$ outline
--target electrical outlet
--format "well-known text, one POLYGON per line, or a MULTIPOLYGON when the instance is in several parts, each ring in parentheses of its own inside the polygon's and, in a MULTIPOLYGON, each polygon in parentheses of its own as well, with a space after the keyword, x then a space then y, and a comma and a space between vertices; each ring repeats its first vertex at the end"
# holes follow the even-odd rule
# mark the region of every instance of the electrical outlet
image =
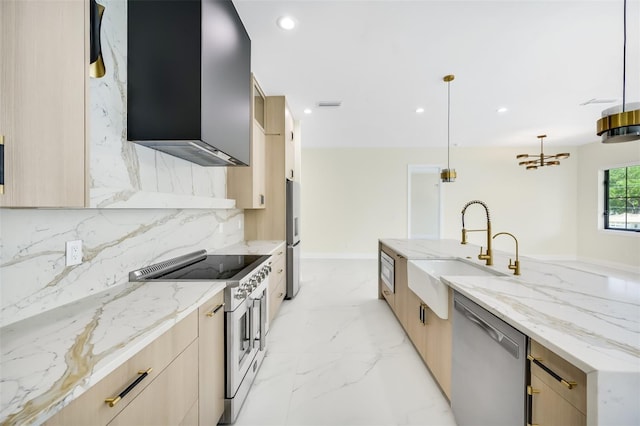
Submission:
POLYGON ((224 223, 220 223, 219 225, 219 229, 220 233, 224 233, 224 223))
POLYGON ((82 263, 82 240, 75 240, 66 242, 66 266, 78 265, 82 263))

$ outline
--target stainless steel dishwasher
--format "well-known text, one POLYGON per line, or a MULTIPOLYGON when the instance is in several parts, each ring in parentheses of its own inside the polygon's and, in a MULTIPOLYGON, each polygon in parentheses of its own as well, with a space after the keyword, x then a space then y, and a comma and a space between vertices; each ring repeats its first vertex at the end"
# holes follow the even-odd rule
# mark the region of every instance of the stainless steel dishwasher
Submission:
POLYGON ((526 336, 497 317, 459 293, 455 291, 453 321, 452 409, 458 426, 525 426, 526 396, 526 336))

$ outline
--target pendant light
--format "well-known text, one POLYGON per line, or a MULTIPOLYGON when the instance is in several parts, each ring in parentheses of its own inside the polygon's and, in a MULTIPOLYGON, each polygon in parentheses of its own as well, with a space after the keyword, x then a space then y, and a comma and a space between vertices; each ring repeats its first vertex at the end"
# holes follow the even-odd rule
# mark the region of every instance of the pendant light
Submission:
POLYGON ((607 109, 602 112, 602 118, 597 121, 597 135, 602 137, 602 143, 611 143, 635 141, 640 140, 640 103, 626 104, 626 61, 627 17, 627 0, 624 0, 623 15, 623 82, 623 88, 622 105, 607 109), (626 110, 629 106, 632 110, 626 110))
POLYGON ((555 166, 560 165, 560 160, 569 158, 570 153, 561 153, 553 155, 545 155, 543 152, 543 141, 546 135, 538 135, 537 138, 540 139, 540 154, 520 154, 516 156, 517 159, 534 158, 536 159, 532 160, 527 160, 519 162, 519 165, 527 166, 526 167, 527 170, 534 170, 539 167, 550 166, 555 166))
POLYGON ((442 80, 447 83, 448 99, 447 124, 447 168, 441 171, 441 178, 442 182, 455 182, 457 175, 455 169, 450 169, 450 82, 454 80, 455 76, 453 75, 446 75, 442 80))

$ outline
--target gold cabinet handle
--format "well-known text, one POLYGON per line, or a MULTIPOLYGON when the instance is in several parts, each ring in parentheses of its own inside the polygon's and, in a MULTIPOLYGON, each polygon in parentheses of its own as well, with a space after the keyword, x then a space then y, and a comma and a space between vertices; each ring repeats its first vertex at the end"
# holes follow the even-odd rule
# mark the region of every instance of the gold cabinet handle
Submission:
POLYGON ((283 271, 282 267, 281 269, 278 270, 278 274, 282 273, 283 271))
POLYGON ((529 385, 527 387, 527 393, 528 395, 532 395, 540 393, 540 390, 536 389, 529 385))
POLYGON ((556 380, 566 387, 570 390, 577 386, 577 382, 573 381, 566 380, 560 376, 548 367, 541 362, 543 358, 539 358, 532 356, 531 354, 527 355, 527 359, 535 364, 556 380))
POLYGON ((225 304, 223 303, 217 306, 209 312, 206 313, 206 316, 209 317, 213 317, 221 308, 225 306, 225 304))
POLYGON ((386 296, 390 296, 391 293, 387 290, 383 290, 383 294, 388 295, 386 296))
POLYGON ((116 397, 110 398, 105 399, 105 403, 106 403, 111 407, 113 407, 132 390, 145 378, 152 372, 153 368, 149 368, 146 370, 142 370, 138 371, 139 375, 134 382, 133 382, 124 390, 116 397))

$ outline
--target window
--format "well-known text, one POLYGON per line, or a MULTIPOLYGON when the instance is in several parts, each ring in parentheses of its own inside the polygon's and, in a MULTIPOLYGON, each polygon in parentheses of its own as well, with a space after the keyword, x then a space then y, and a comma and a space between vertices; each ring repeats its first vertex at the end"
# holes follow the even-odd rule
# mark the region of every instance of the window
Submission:
POLYGON ((605 208, 604 217, 605 229, 640 232, 640 165, 605 170, 605 208))

